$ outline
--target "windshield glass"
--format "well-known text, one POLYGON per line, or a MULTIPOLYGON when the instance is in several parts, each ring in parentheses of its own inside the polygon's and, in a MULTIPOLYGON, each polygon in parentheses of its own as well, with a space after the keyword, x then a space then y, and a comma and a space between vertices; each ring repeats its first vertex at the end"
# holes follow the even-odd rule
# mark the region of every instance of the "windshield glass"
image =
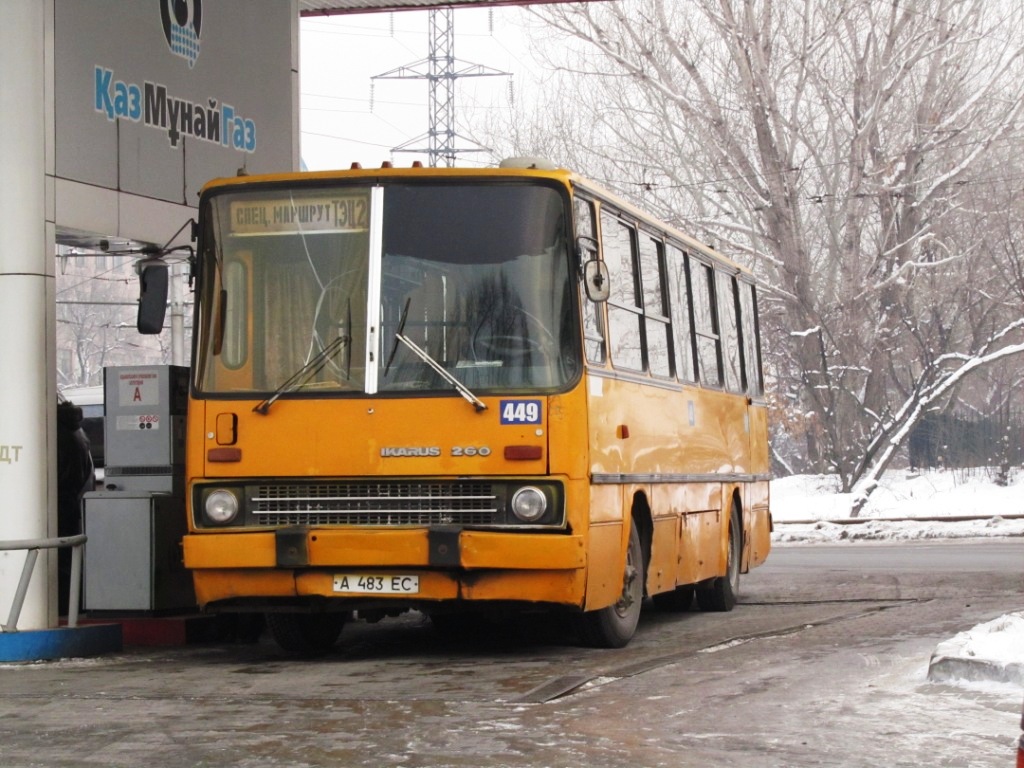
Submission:
POLYGON ((372 190, 366 186, 278 188, 219 194, 204 201, 202 259, 196 363, 198 389, 209 394, 359 394, 379 392, 454 391, 453 378, 473 391, 563 388, 578 375, 579 362, 564 199, 556 188, 522 183, 387 184, 372 190), (418 346, 437 366, 411 351, 418 346))

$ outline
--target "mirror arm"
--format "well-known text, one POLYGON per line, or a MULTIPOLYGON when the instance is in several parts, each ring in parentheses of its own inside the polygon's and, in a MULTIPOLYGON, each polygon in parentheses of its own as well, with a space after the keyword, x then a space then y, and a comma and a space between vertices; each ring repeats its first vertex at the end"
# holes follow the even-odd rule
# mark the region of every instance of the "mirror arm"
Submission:
POLYGON ((581 279, 584 275, 586 263, 597 256, 598 250, 598 241, 594 237, 583 235, 576 237, 576 247, 577 267, 578 273, 581 279))

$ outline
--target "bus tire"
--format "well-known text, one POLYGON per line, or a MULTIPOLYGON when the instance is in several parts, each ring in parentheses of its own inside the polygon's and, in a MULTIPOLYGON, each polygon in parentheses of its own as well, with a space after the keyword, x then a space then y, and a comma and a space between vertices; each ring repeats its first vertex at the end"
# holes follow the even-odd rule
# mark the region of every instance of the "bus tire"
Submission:
POLYGON ((588 646, 601 648, 620 648, 626 646, 634 635, 639 619, 643 599, 644 583, 643 553, 636 525, 631 525, 630 536, 623 578, 623 588, 619 599, 615 604, 598 610, 585 612, 580 616, 579 629, 582 640, 588 646))
POLYGON ((326 654, 337 642, 347 617, 346 613, 274 613, 266 613, 267 625, 273 638, 282 649, 292 655, 310 657, 326 654))
POLYGON ((702 611, 724 612, 731 611, 736 604, 739 590, 740 566, 742 541, 739 512, 734 502, 729 525, 726 575, 712 579, 709 586, 698 588, 696 594, 698 604, 702 611))

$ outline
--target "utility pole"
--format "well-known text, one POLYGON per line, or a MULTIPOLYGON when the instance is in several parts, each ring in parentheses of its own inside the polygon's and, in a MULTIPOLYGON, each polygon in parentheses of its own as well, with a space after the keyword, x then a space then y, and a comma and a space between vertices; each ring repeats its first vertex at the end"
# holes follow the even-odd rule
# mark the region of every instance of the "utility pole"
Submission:
POLYGON ((371 80, 386 79, 426 79, 429 85, 428 132, 397 147, 392 152, 411 152, 428 154, 430 167, 453 167, 459 153, 486 151, 486 148, 458 135, 455 128, 455 87, 457 79, 467 77, 506 76, 510 74, 481 65, 458 62, 454 53, 454 8, 430 9, 428 23, 428 58, 374 76, 371 80), (456 146, 459 139, 476 145, 462 148, 456 146))

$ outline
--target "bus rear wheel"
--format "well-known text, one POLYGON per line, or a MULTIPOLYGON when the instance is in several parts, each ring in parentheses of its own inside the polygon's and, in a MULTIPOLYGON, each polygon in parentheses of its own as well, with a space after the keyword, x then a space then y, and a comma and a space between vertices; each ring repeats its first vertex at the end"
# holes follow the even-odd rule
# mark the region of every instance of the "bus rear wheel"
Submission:
POLYGON ((731 611, 737 602, 739 588, 740 566, 742 541, 739 512, 734 502, 730 518, 728 540, 726 575, 712 579, 709 585, 697 589, 696 595, 699 608, 704 611, 723 612, 731 611))
POLYGON ((603 648, 620 648, 626 646, 634 635, 639 619, 643 599, 644 577, 643 554, 636 526, 631 524, 630 537, 623 577, 622 592, 618 601, 612 605, 602 609, 586 612, 580 617, 579 628, 582 640, 589 646, 603 648))
POLYGON ((334 646, 340 635, 347 617, 345 613, 274 613, 266 614, 267 625, 273 638, 282 649, 293 655, 309 657, 325 654, 334 646))

